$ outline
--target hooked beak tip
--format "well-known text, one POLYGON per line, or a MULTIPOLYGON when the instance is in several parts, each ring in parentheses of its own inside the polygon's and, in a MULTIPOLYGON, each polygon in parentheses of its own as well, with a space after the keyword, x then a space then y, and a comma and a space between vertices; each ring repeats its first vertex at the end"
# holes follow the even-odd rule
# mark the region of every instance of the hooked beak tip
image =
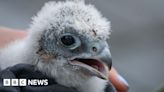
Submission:
POLYGON ((98 56, 98 58, 108 66, 109 70, 111 69, 112 65, 112 61, 111 54, 108 48, 104 48, 104 49, 98 56))

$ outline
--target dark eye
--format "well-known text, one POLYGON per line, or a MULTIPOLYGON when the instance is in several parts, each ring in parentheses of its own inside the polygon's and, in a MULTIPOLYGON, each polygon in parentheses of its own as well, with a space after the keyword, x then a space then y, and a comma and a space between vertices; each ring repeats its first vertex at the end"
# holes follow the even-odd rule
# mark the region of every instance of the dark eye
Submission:
POLYGON ((69 46, 74 44, 75 42, 75 40, 73 36, 69 35, 64 35, 66 36, 61 37, 61 41, 64 45, 69 46))
POLYGON ((81 42, 78 36, 75 35, 70 33, 64 33, 66 34, 62 34, 60 38, 60 42, 61 42, 63 46, 64 44, 64 47, 69 48, 67 49, 73 50, 80 46, 81 44, 81 42))

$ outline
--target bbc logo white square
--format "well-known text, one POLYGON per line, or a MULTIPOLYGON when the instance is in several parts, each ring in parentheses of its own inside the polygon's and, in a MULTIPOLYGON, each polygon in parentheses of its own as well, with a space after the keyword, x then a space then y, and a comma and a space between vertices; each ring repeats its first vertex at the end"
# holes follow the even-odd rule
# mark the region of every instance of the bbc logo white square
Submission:
POLYGON ((11 85, 14 86, 18 86, 18 79, 11 79, 11 85))
POLYGON ((3 85, 6 86, 11 86, 10 83, 10 79, 3 79, 3 85))
POLYGON ((27 86, 27 80, 25 79, 3 79, 3 86, 27 86))
POLYGON ((19 86, 26 86, 27 84, 26 79, 19 79, 19 86))

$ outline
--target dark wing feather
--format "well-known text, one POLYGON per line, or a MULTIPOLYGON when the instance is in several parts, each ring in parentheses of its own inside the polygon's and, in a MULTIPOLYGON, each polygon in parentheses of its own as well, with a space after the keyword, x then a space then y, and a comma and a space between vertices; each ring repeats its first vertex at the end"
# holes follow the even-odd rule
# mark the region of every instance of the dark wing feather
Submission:
POLYGON ((117 92, 113 85, 110 83, 109 82, 106 86, 106 87, 104 92, 117 92))

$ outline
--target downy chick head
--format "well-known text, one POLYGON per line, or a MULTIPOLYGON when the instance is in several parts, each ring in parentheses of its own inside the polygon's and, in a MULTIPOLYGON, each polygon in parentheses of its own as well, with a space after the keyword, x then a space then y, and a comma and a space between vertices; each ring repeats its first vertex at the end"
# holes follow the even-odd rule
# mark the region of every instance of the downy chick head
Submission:
POLYGON ((46 3, 42 9, 38 13, 34 18, 29 30, 30 31, 28 39, 29 39, 29 43, 35 55, 35 63, 38 69, 49 76, 54 77, 57 81, 60 84, 68 86, 79 86, 91 77, 96 76, 104 80, 107 80, 107 73, 111 66, 111 56, 108 45, 106 40, 107 40, 111 32, 110 26, 110 22, 105 18, 101 14, 94 6, 89 4, 85 4, 84 1, 77 0, 73 1, 69 0, 64 2, 50 2, 46 3))

